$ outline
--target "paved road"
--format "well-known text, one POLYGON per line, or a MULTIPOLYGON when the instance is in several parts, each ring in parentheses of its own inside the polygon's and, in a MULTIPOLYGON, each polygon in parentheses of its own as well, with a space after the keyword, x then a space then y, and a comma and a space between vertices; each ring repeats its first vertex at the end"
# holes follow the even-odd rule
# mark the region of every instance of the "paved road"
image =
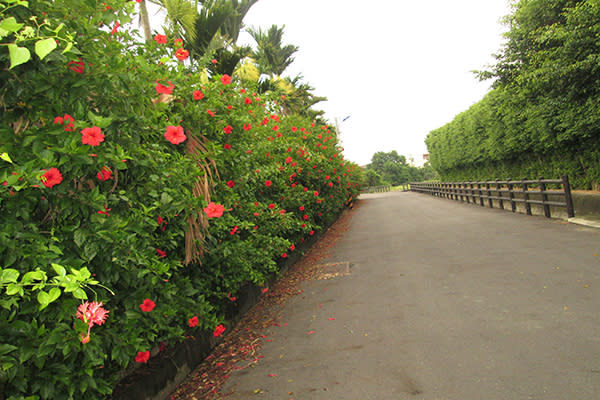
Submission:
POLYGON ((350 275, 304 283, 304 294, 289 299, 284 308, 281 321, 285 326, 271 328, 262 349, 263 359, 253 368, 234 372, 222 393, 233 392, 227 399, 328 399, 519 400, 526 399, 591 400, 600 398, 600 230, 537 217, 533 217, 409 193, 362 195, 361 206, 354 210, 349 229, 324 262, 350 261, 350 275))

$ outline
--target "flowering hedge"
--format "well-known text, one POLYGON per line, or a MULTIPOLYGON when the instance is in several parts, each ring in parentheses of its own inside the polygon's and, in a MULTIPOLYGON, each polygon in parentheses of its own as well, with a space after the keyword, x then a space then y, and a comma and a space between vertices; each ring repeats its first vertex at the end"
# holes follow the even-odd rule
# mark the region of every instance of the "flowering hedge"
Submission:
MULTIPOLYGON (((0 226, 0 388, 8 399, 39 398, 44 399, 103 398, 110 393, 124 370, 147 362, 153 354, 201 329, 218 336, 225 332, 224 315, 245 283, 261 284, 278 271, 278 265, 303 241, 334 220, 347 199, 358 192, 358 166, 344 160, 335 131, 296 115, 284 115, 285 98, 276 93, 257 94, 254 85, 226 75, 209 78, 185 63, 188 55, 183 42, 158 34, 150 44, 137 44, 121 26, 129 21, 135 2, 117 0, 110 3, 59 0, 52 2, 33 2, 6 10, 0 16, 26 25, 30 15, 43 18, 76 40, 75 46, 59 41, 55 50, 10 69, 10 55, 0 47, 0 138, 0 200, 3 222, 0 226)), ((19 47, 33 49, 36 43, 17 40, 19 47)), ((6 35, 1 43, 15 41, 15 35, 6 35)))

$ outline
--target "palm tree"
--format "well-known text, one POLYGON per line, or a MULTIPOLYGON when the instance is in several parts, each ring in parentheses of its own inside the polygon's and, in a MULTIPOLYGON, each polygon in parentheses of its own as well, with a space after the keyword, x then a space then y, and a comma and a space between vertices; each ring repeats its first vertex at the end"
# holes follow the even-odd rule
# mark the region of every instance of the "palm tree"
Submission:
POLYGON ((139 4, 140 10, 140 25, 142 25, 144 33, 144 37, 147 42, 153 39, 152 38, 152 37, 150 25, 148 13, 145 0, 141 0, 139 4))
POLYGON ((214 53, 219 62, 216 66, 210 63, 206 65, 213 73, 231 74, 240 60, 250 54, 250 47, 238 47, 235 43, 243 26, 243 19, 249 10, 258 0, 150 0, 163 7, 167 12, 167 28, 171 34, 184 38, 186 48, 190 51, 191 58, 198 60, 208 53, 214 53))
POLYGON ((285 26, 279 27, 273 24, 266 32, 259 28, 250 27, 247 31, 257 43, 257 49, 254 53, 254 57, 258 65, 260 71, 271 76, 271 78, 280 76, 289 65, 294 61, 293 54, 298 51, 298 47, 293 45, 282 45, 283 31, 285 26))

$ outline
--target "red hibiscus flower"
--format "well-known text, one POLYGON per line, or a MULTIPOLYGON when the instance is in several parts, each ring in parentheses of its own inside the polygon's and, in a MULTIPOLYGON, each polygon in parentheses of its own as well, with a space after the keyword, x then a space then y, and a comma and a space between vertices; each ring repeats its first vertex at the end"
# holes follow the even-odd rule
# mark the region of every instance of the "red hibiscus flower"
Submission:
POLYGON ((287 157, 285 161, 287 165, 288 164, 292 162, 292 158, 291 157, 287 157))
POLYGON ((292 130, 293 133, 296 133, 298 129, 296 126, 292 126, 291 130, 292 130))
POLYGON ((235 181, 231 180, 228 180, 230 181, 226 181, 228 182, 226 183, 229 188, 233 188, 235 185, 235 181))
POLYGON ((265 186, 270 187, 272 185, 272 181, 270 180, 266 180, 265 182, 265 186))
POLYGON ((224 144, 224 149, 229 150, 231 149, 231 145, 229 144, 224 144))
POLYGON ((248 97, 246 97, 244 101, 245 105, 246 103, 247 105, 252 103, 252 100, 248 97))
POLYGON ((214 338, 215 337, 218 337, 222 335, 225 332, 226 328, 221 324, 219 324, 215 329, 213 333, 214 338))
POLYGON ((210 202, 203 210, 209 218, 218 218, 222 216, 224 211, 224 206, 220 204, 215 204, 214 202, 210 202))
POLYGON ((110 179, 112 179, 112 174, 113 174, 111 170, 108 166, 104 166, 101 171, 97 173, 97 178, 102 181, 106 181, 110 179))
POLYGON ((63 178, 60 172, 57 168, 53 167, 48 170, 42 175, 41 180, 44 186, 51 188, 56 185, 61 183, 63 179, 63 178))
POLYGON ((120 26, 120 25, 119 21, 117 21, 114 26, 111 32, 111 34, 113 34, 117 33, 118 29, 120 26))
POLYGON ((233 235, 238 231, 239 227, 237 225, 230 231, 230 235, 233 235))
POLYGON ((150 357, 150 351, 140 352, 142 351, 138 352, 135 358, 135 361, 139 363, 147 363, 150 357))
POLYGON ((299 210, 304 211, 305 209, 305 207, 304 206, 300 206, 299 209, 299 210))
POLYGON ((83 74, 85 69, 85 65, 79 57, 78 61, 71 61, 67 63, 67 67, 76 73, 81 74, 83 74))
POLYGON ((269 209, 271 209, 275 208, 275 205, 272 203, 271 202, 268 206, 269 209))
POLYGON ((59 116, 56 116, 54 120, 54 124, 61 124, 62 126, 63 122, 63 118, 59 116))
POLYGON ((212 59, 211 62, 214 66, 215 65, 219 62, 215 59, 212 59))
POLYGON ((250 123, 246 124, 245 125, 244 123, 243 128, 245 131, 249 131, 252 127, 250 123))
POLYGON ((101 133, 101 129, 96 126, 89 128, 85 128, 81 131, 82 137, 82 144, 87 144, 91 146, 97 146, 104 141, 105 135, 101 133))
POLYGON ((90 327, 94 325, 102 325, 105 321, 108 315, 109 311, 103 308, 103 303, 94 301, 90 302, 87 301, 79 306, 76 314, 76 318, 78 318, 84 322, 90 327))
POLYGON ((207 110, 207 112, 211 117, 215 117, 216 114, 217 113, 210 110, 207 110))
POLYGON ((165 258, 166 256, 166 252, 161 250, 157 248, 155 249, 157 253, 161 258, 165 258))
POLYGON ((142 304, 139 305, 141 311, 146 312, 150 312, 154 309, 156 304, 152 300, 148 299, 145 299, 142 304))
POLYGON ((158 94, 172 94, 172 92, 175 86, 169 81, 167 81, 168 87, 162 84, 157 80, 156 82, 155 80, 156 85, 155 89, 158 94))
POLYGON ((226 74, 221 77, 221 81, 223 85, 227 85, 231 84, 232 80, 231 76, 230 76, 226 74))
POLYGON ((177 47, 178 48, 183 46, 183 40, 180 38, 178 38, 174 40, 175 47, 177 47))
POLYGON ((313 193, 315 197, 319 195, 319 193, 320 192, 316 191, 313 193))
POLYGON ((222 130, 227 134, 231 134, 233 130, 233 128, 229 125, 228 125, 222 130))
POLYGON ((194 100, 200 100, 204 98, 204 94, 199 90, 197 90, 193 92, 193 96, 194 100))
POLYGON ((283 252, 285 253, 282 253, 281 257, 283 258, 287 258, 287 253, 283 252))
POLYGON ((182 48, 178 48, 180 49, 177 49, 175 54, 177 59, 178 59, 181 61, 183 61, 189 57, 189 51, 182 48))
POLYGON ((199 320, 197 316, 194 316, 188 320, 188 326, 190 327, 194 327, 198 326, 199 322, 199 320))
POLYGON ((173 144, 177 144, 181 143, 187 139, 186 134, 185 136, 183 127, 179 126, 167 126, 164 136, 167 140, 173 144))
POLYGON ((166 35, 158 34, 156 35, 155 35, 153 39, 159 44, 166 44, 167 42, 167 37, 166 35))

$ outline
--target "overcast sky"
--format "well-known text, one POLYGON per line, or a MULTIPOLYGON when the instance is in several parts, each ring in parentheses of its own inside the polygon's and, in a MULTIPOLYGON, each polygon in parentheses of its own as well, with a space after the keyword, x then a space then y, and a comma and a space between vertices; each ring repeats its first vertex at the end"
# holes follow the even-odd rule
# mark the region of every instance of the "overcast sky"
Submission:
MULTIPOLYGON (((494 62, 492 55, 500 49, 505 28, 499 21, 510 12, 508 0, 286 0, 259 0, 250 10, 244 20, 245 25, 266 29, 273 24, 285 25, 284 43, 299 46, 294 62, 283 75, 294 77, 299 74, 315 89, 314 94, 328 98, 327 102, 318 103, 315 108, 325 110, 327 118, 333 123, 338 120, 346 158, 362 165, 368 163, 375 152, 396 150, 399 154, 420 156, 427 151, 424 139, 429 132, 449 122, 458 114, 480 100, 489 89, 490 82, 479 82, 472 72, 494 62)), ((247 33, 242 33, 237 44, 255 44, 247 33)))

